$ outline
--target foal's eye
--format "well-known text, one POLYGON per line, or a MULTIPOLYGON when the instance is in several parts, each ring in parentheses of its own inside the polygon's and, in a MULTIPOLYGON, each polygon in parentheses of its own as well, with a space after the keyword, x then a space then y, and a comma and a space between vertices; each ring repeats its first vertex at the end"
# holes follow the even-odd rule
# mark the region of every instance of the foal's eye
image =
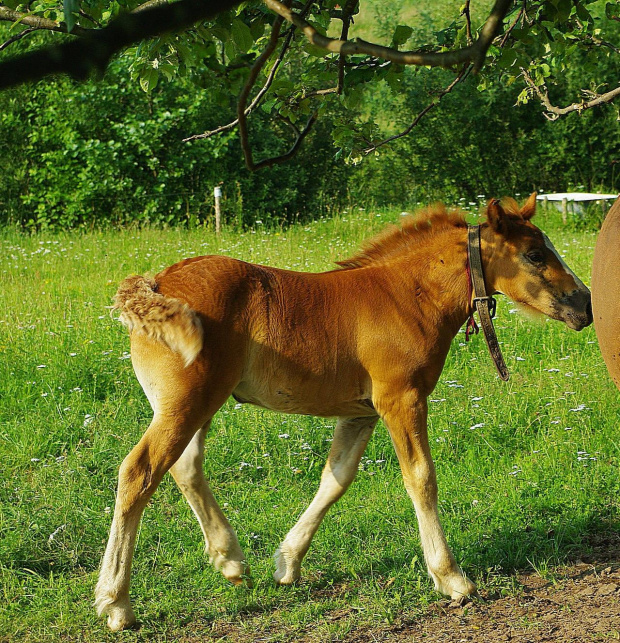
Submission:
POLYGON ((533 250, 526 254, 526 258, 531 262, 537 264, 543 263, 545 258, 543 252, 539 250, 533 250))

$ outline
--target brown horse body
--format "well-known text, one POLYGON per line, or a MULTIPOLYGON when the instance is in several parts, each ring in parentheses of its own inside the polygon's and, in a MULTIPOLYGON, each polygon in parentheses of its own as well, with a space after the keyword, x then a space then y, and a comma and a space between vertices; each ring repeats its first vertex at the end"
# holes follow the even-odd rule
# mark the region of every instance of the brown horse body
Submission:
POLYGON ((616 385, 620 390, 620 263, 618 259, 618 250, 620 246, 620 198, 613 205, 607 215, 597 239, 594 255, 592 271, 592 303, 594 315, 594 324, 602 355, 610 375, 616 385))
MULTIPOLYGON (((134 276, 123 282, 115 300, 123 321, 131 330, 132 358, 136 374, 154 410, 153 420, 147 432, 121 465, 114 519, 96 593, 98 612, 107 614, 111 629, 129 627, 136 621, 129 600, 129 576, 136 531, 143 509, 167 470, 171 472, 199 520, 212 562, 230 580, 239 584, 249 571, 236 536, 210 492, 202 470, 204 438, 212 417, 231 394, 238 400, 282 412, 339 417, 317 495, 277 550, 275 580, 283 585, 299 579, 301 562, 327 509, 344 493, 355 476, 361 456, 379 417, 384 420, 395 446, 407 491, 414 502, 427 566, 438 590, 457 599, 476 591, 458 567, 444 537, 437 513, 437 485, 427 437, 427 397, 436 386, 453 338, 471 312, 466 243, 467 226, 462 216, 438 208, 373 240, 360 254, 330 273, 306 274, 254 265, 224 257, 203 257, 186 260, 163 271, 152 280, 134 276)), ((578 330, 591 322, 589 291, 565 266, 545 236, 529 222, 535 207, 534 195, 520 211, 512 200, 505 209, 493 201, 481 231, 485 277, 489 293, 501 292, 525 306, 561 320, 578 330)))

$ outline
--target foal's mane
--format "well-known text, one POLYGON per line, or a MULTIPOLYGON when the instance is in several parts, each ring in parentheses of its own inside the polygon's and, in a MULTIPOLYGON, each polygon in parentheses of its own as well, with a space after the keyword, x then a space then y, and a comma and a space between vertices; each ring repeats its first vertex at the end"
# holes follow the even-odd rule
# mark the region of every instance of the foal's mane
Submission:
POLYGON ((394 257, 403 251, 421 243, 427 243, 431 238, 444 231, 456 228, 467 228, 464 212, 456 209, 448 211, 444 204, 435 204, 419 211, 414 215, 406 216, 399 225, 391 225, 374 237, 366 241, 355 255, 348 259, 336 262, 341 268, 346 269, 356 268, 382 262, 394 257))

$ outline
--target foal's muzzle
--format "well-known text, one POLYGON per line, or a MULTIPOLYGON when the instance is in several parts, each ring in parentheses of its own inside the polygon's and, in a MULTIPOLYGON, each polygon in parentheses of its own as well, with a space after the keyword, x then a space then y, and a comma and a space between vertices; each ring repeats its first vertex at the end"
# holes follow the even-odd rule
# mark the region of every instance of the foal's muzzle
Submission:
POLYGON ((579 331, 588 326, 593 322, 593 317, 591 299, 591 292, 587 289, 583 290, 579 289, 562 300, 562 304, 560 308, 562 318, 569 328, 579 331))

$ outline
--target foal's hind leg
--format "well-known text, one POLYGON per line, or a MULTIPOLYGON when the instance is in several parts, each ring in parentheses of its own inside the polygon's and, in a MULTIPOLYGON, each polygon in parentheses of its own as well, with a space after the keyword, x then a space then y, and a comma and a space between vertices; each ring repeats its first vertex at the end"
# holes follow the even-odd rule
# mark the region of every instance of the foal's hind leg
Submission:
POLYGON ((378 419, 374 417, 364 417, 362 418, 339 418, 327 462, 323 471, 319 489, 312 502, 293 528, 289 532, 275 554, 276 570, 273 576, 278 584, 290 584, 300 578, 301 562, 309 547, 312 539, 329 508, 343 495, 355 477, 361 457, 378 419))
POLYGON ((131 565, 137 530, 143 510, 166 472, 184 450, 202 421, 190 417, 186 418, 156 413, 148 429, 139 442, 124 460, 120 468, 118 490, 113 521, 95 593, 95 604, 100 615, 108 614, 108 627, 115 631, 132 626, 136 620, 129 598, 129 588, 131 565))
POLYGON ((181 357, 162 344, 135 334, 132 338, 132 360, 136 374, 154 411, 154 417, 148 429, 139 442, 124 460, 120 468, 118 490, 113 522, 95 593, 98 614, 108 614, 108 625, 114 631, 132 626, 136 621, 129 599, 130 570, 138 525, 144 508, 165 474, 184 452, 197 430, 204 426, 225 401, 234 387, 236 375, 232 368, 222 372, 210 374, 205 361, 197 362, 186 369, 181 357))
POLYGON ((205 539, 206 549, 214 566, 229 580, 235 584, 240 584, 249 571, 236 535, 217 503, 204 476, 203 461, 205 436, 209 427, 209 423, 196 433, 177 462, 171 467, 170 472, 190 505, 200 524, 205 539))

